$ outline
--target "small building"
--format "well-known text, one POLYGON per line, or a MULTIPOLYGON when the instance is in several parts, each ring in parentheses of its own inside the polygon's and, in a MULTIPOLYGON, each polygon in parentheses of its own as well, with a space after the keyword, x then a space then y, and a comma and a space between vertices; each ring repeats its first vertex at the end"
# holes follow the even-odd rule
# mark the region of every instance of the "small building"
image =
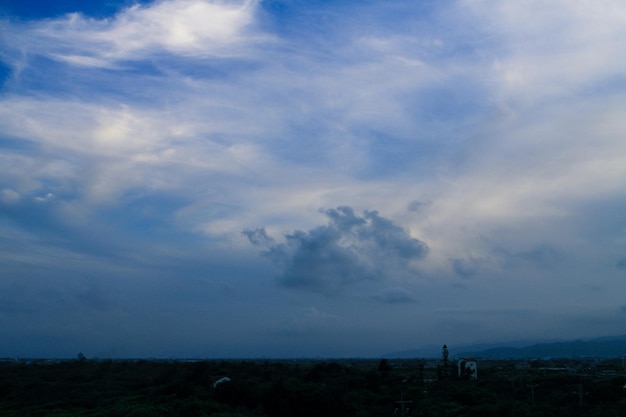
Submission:
POLYGON ((470 358, 462 358, 457 362, 458 370, 458 377, 461 379, 477 380, 477 360, 470 358))

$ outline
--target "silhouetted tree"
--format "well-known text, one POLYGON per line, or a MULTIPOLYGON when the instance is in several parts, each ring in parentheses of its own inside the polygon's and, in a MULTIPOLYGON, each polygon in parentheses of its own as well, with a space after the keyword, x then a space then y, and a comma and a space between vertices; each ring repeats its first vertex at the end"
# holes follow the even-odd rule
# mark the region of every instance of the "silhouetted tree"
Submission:
POLYGON ((392 368, 387 359, 381 359, 378 366, 378 371, 381 375, 382 376, 388 375, 392 370, 392 368))

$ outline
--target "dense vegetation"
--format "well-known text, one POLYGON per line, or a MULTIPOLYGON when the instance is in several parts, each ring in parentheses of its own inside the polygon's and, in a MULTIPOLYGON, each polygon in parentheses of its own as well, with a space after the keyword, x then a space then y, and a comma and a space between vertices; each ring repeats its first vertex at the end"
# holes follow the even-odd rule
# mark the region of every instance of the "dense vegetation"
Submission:
POLYGON ((625 387, 626 379, 620 373, 560 372, 535 363, 529 369, 517 370, 513 363, 500 362, 488 367, 479 364, 479 380, 462 380, 453 375, 453 369, 429 368, 420 360, 382 361, 357 360, 336 362, 288 361, 93 361, 83 359, 74 361, 54 362, 0 362, 0 416, 132 416, 301 417, 365 417, 402 415, 443 417, 448 416, 583 416, 607 417, 626 416, 625 387), (225 375, 232 380, 214 386, 215 382, 225 375))

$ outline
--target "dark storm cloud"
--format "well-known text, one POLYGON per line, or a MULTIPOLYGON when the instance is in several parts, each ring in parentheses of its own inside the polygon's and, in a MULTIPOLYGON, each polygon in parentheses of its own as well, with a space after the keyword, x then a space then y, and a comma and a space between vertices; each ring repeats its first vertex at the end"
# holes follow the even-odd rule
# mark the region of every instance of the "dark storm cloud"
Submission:
POLYGON ((268 236, 265 230, 261 228, 262 229, 249 230, 245 230, 242 232, 249 240, 253 245, 258 246, 274 246, 274 239, 268 236))
POLYGON ((278 243, 266 233, 264 229, 247 230, 242 231, 252 244, 265 248, 264 252, 282 271, 278 282, 285 287, 299 288, 329 294, 339 293, 344 286, 364 281, 378 281, 412 274, 410 262, 424 257, 429 249, 425 243, 411 237, 408 231, 380 215, 375 211, 365 211, 362 216, 357 215, 351 207, 345 206, 322 211, 328 219, 328 224, 314 228, 306 232, 298 230, 286 235, 284 243, 278 243))
POLYGON ((550 266, 554 264, 558 259, 559 255, 556 250, 552 247, 547 245, 541 245, 519 255, 524 259, 540 266, 550 266))
POLYGON ((496 252, 504 257, 505 263, 510 266, 531 266, 539 268, 549 268, 555 266, 561 258, 561 254, 553 247, 549 245, 543 244, 531 248, 527 251, 523 251, 519 252, 506 249, 497 249, 496 252))
POLYGON ((458 275, 462 277, 467 278, 474 276, 477 272, 479 267, 479 260, 472 258, 465 259, 459 258, 453 258, 455 259, 450 259, 450 261, 454 270, 458 275))
POLYGON ((428 207, 432 205, 432 202, 428 200, 423 201, 419 200, 414 200, 408 204, 408 210, 411 212, 418 212, 422 211, 428 207))

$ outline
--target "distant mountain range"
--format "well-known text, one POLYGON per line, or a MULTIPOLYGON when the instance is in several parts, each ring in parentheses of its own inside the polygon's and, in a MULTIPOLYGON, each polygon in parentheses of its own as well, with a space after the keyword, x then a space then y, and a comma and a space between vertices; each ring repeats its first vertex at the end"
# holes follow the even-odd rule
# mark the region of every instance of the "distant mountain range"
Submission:
MULTIPOLYGON (((481 359, 528 359, 592 357, 607 358, 626 357, 626 335, 581 340, 550 342, 525 342, 511 343, 504 346, 500 345, 477 345, 463 346, 456 348, 449 346, 451 358, 469 357, 481 359)), ((388 358, 441 358, 441 346, 429 346, 419 349, 393 352, 382 356, 388 358)))

